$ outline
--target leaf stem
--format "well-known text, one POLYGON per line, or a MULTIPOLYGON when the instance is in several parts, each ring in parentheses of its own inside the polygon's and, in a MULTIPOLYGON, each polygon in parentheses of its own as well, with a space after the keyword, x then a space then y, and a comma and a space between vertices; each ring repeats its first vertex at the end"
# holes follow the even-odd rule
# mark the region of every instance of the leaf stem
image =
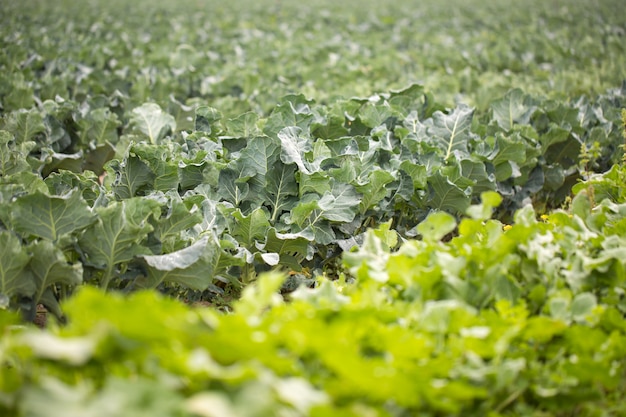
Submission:
POLYGON ((100 287, 105 291, 107 291, 108 287, 109 284, 112 277, 113 267, 113 265, 109 265, 106 270, 100 282, 100 287))
POLYGON ((496 413, 499 413, 517 399, 525 390, 526 389, 522 388, 512 393, 504 400, 499 404, 497 406, 495 410, 496 413))

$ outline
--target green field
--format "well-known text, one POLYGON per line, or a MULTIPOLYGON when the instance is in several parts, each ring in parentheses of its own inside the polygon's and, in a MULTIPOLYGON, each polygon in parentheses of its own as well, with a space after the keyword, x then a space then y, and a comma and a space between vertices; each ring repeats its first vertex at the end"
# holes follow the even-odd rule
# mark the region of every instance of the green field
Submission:
POLYGON ((0 0, 0 415, 32 417, 167 416, 211 417, 528 416, 626 416, 626 91, 626 9, 619 0, 484 1, 284 1, 276 0, 86 1, 0 0))

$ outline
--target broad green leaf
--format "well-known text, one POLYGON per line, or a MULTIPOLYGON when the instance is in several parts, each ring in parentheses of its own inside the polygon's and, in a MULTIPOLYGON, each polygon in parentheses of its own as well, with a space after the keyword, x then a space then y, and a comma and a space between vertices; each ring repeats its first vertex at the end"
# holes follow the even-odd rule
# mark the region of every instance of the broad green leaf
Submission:
POLYGON ((445 236, 453 231, 457 225, 455 218, 451 215, 445 212, 435 212, 430 214, 429 214, 427 218, 417 226, 417 230, 422 236, 425 241, 434 242, 441 240, 445 236))
POLYGON ((361 201, 361 197, 350 184, 338 184, 333 187, 331 191, 324 194, 317 202, 318 207, 321 211, 319 217, 332 221, 349 223, 353 220, 356 214, 358 206, 361 201))
POLYGON ((521 89, 516 88, 508 92, 501 99, 493 101, 490 106, 495 120, 501 128, 507 131, 512 130, 515 124, 520 124, 524 125, 529 124, 530 119, 536 108, 535 104, 529 96, 524 94, 521 89))
POLYGON ((133 155, 137 157, 148 166, 154 175, 153 184, 153 190, 161 191, 165 192, 169 190, 174 190, 178 189, 179 182, 178 171, 178 162, 173 157, 174 154, 180 152, 178 147, 168 144, 160 145, 134 144, 129 148, 129 155, 133 155))
POLYGON ((437 146, 443 151, 445 161, 452 155, 453 151, 459 151, 464 154, 468 154, 468 141, 472 134, 470 131, 474 110, 466 106, 459 106, 453 110, 449 115, 438 111, 433 114, 432 119, 428 119, 425 123, 428 135, 432 137, 437 146))
POLYGON ((92 110, 83 118, 78 121, 78 123, 82 131, 81 135, 84 144, 90 143, 95 144, 116 143, 118 139, 118 134, 117 129, 121 124, 116 114, 112 112, 107 108, 98 108, 93 110, 92 110))
MULTIPOLYGON (((349 131, 344 127, 345 118, 343 114, 331 113, 325 114, 323 115, 316 113, 316 116, 310 127, 312 134, 316 137, 324 139, 328 139, 345 138, 349 131)), ((314 109, 318 111, 320 109, 314 109)))
POLYGON ((496 180, 495 175, 488 173, 485 165, 483 162, 475 161, 468 159, 464 159, 460 161, 462 177, 468 179, 472 182, 472 195, 478 195, 486 191, 495 190, 496 186, 496 180))
POLYGON ((0 231, 0 294, 10 298, 16 295, 32 296, 36 292, 38 288, 34 278, 25 270, 30 258, 28 254, 21 244, 19 239, 15 235, 8 231, 0 231))
POLYGON ((263 241, 270 226, 266 213, 262 208, 257 208, 245 217, 240 210, 236 210, 231 213, 232 219, 230 219, 230 234, 234 237, 248 249, 254 249, 256 241, 263 241))
POLYGON ((587 292, 578 294, 573 299, 570 307, 573 319, 578 322, 586 322, 593 312, 597 305, 596 295, 587 292))
POLYGON ((133 109, 130 118, 130 124, 134 130, 141 132, 149 139, 152 144, 158 144, 166 136, 176 130, 176 123, 174 117, 164 112, 158 104, 154 103, 145 103, 140 106, 133 109))
POLYGON ((186 206, 178 194, 174 192, 167 193, 168 200, 167 205, 167 212, 164 217, 158 219, 155 231, 155 235, 159 240, 163 241, 169 238, 177 236, 182 232, 191 228, 202 221, 202 214, 198 211, 191 212, 186 206))
POLYGON ((359 111, 359 117, 364 125, 370 128, 374 128, 381 125, 389 118, 394 114, 392 109, 388 103, 376 104, 368 102, 359 111))
MULTIPOLYGON (((312 193, 320 195, 330 192, 332 185, 332 179, 329 174, 323 171, 319 171, 308 175, 301 172, 297 172, 296 175, 298 179, 298 195, 301 197, 312 193)), ((286 165, 290 167, 295 165, 286 165)))
POLYGON ((228 136, 247 138, 257 136, 261 133, 257 125, 260 116, 253 112, 247 112, 237 117, 224 122, 225 132, 228 136))
POLYGON ((89 149, 88 153, 85 154, 85 158, 83 162, 82 168, 83 172, 88 170, 98 174, 100 174, 104 171, 104 167, 107 162, 113 159, 115 155, 115 149, 108 143, 103 144, 99 144, 94 147, 89 149))
POLYGON ((410 176, 413 183, 413 189, 422 189, 426 188, 427 184, 427 170, 426 166, 419 164, 414 163, 408 160, 404 160, 399 167, 410 176))
POLYGON ((211 107, 205 106, 201 106, 196 109, 195 124, 195 130, 215 135, 219 133, 219 130, 216 125, 222 117, 221 113, 217 110, 211 107))
POLYGON ((11 216, 11 222, 17 231, 26 235, 31 235, 54 241, 56 241, 64 235, 83 229, 94 222, 95 216, 81 196, 80 192, 74 191, 64 196, 49 196, 39 192, 20 197, 15 201, 11 216))
POLYGON ((61 171, 50 174, 44 181, 50 193, 54 195, 64 195, 69 193, 73 190, 78 190, 87 203, 92 206, 103 191, 98 181, 98 177, 91 172, 86 172, 79 174, 68 171, 61 171))
POLYGON ((144 198, 134 198, 118 202, 112 202, 109 206, 96 209, 98 216, 97 222, 87 229, 79 239, 78 243, 85 258, 87 264, 104 271, 100 284, 105 288, 113 277, 115 266, 123 262, 128 262, 136 256, 150 253, 149 249, 143 245, 143 241, 153 229, 148 220, 150 216, 159 217, 160 213, 159 203, 155 200, 144 198))
POLYGON ((2 176, 6 176, 18 173, 24 171, 30 171, 31 168, 27 160, 27 158, 30 152, 35 145, 35 142, 23 142, 19 145, 15 144, 13 135, 6 131, 0 129, 0 173, 2 176))
POLYGON ((374 208, 379 202, 385 198, 389 191, 385 186, 395 180, 393 175, 386 171, 378 170, 370 172, 368 179, 369 180, 366 184, 355 187, 358 192, 362 195, 359 206, 361 214, 363 214, 368 210, 374 208))
POLYGON ((9 113, 7 117, 7 128, 15 137, 17 144, 19 144, 34 140, 38 134, 42 134, 46 132, 43 117, 39 110, 33 108, 29 110, 22 109, 9 113))
POLYGON ((238 208, 242 201, 246 199, 249 194, 250 186, 247 181, 249 179, 244 177, 242 173, 226 167, 225 169, 221 170, 219 174, 217 194, 223 199, 231 203, 238 208))
POLYGON ((286 164, 291 164, 295 163, 298 167, 300 171, 306 174, 311 174, 317 170, 306 158, 306 154, 312 150, 312 147, 310 139, 301 135, 302 131, 299 127, 286 127, 277 134, 281 142, 281 161, 286 164))
POLYGON ((64 284, 69 286, 73 286, 81 284, 83 279, 83 269, 80 263, 72 264, 68 263, 62 252, 49 241, 43 240, 33 244, 28 248, 32 255, 29 266, 36 285, 37 291, 33 297, 34 303, 43 303, 49 310, 59 312, 60 307, 53 294, 45 294, 53 284, 64 284))
POLYGON ((74 172, 80 172, 83 170, 84 156, 82 152, 71 154, 53 152, 46 148, 45 152, 46 158, 45 156, 46 163, 43 168, 42 173, 44 177, 49 175, 50 173, 61 170, 66 170, 74 172))
POLYGON ((195 290, 206 290, 214 279, 214 266, 219 255, 219 246, 204 236, 196 242, 188 247, 172 253, 161 255, 146 255, 141 258, 146 262, 147 276, 138 278, 135 284, 140 288, 155 288, 163 282, 169 282, 176 283, 195 290))
POLYGON ((539 138, 542 146, 545 152, 549 147, 555 144, 559 144, 563 142, 567 141, 571 134, 571 130, 559 126, 555 124, 551 124, 549 130, 541 135, 539 138))
POLYGON ((274 108, 267 120, 263 132, 267 135, 276 138, 280 131, 287 127, 298 128, 303 132, 309 132, 309 127, 314 117, 311 111, 310 106, 311 102, 302 95, 289 95, 283 98, 283 102, 274 108))
POLYGON ((271 227, 268 230, 265 244, 259 247, 264 251, 272 253, 276 253, 280 255, 280 262, 285 263, 289 260, 293 260, 296 262, 301 261, 306 257, 308 248, 311 241, 313 240, 314 236, 303 232, 297 233, 278 233, 275 228, 271 227))
POLYGON ((334 232, 332 227, 328 221, 321 221, 318 219, 306 225, 306 227, 301 230, 298 230, 297 233, 314 236, 313 240, 316 244, 323 245, 329 245, 336 241, 336 236, 334 232))
POLYGON ((508 161, 512 161, 520 164, 526 162, 526 146, 523 139, 517 133, 508 137, 500 135, 496 136, 496 141, 497 153, 492 161, 494 165, 497 165, 508 161))
POLYGON ((432 187, 432 191, 429 202, 430 206, 436 209, 449 211, 453 212, 464 213, 467 208, 470 204, 470 199, 466 192, 453 183, 439 172, 436 173, 436 174, 429 178, 428 183, 432 187))
POLYGON ((266 136, 262 137, 248 138, 247 145, 241 152, 240 161, 242 165, 242 176, 247 177, 251 177, 258 175, 261 182, 265 185, 265 175, 275 166, 279 159, 280 151, 280 146, 275 139, 266 136))
POLYGON ((272 212, 270 221, 275 222, 282 212, 289 209, 291 204, 291 200, 295 200, 295 198, 298 194, 298 184, 295 180, 295 173, 296 169, 294 165, 287 165, 277 161, 269 172, 266 177, 266 187, 265 185, 266 200, 272 208, 272 212))
POLYGON ((114 179, 111 187, 116 196, 119 200, 128 199, 141 194, 147 188, 154 183, 155 175, 145 163, 137 156, 128 154, 122 161, 116 160, 110 161, 107 166, 107 172, 114 179))
POLYGON ((289 216, 289 223, 298 225, 303 226, 305 222, 314 211, 318 208, 318 204, 319 196, 312 194, 307 194, 302 198, 300 200, 296 207, 293 208, 289 216))

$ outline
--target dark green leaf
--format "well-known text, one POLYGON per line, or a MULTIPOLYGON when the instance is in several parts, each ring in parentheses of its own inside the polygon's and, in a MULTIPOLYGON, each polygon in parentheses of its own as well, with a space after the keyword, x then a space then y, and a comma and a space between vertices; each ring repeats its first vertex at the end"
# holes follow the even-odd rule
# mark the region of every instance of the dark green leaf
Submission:
POLYGON ((432 189, 432 193, 430 199, 430 206, 440 210, 444 210, 456 213, 464 213, 469 206, 470 202, 470 198, 466 192, 441 174, 438 171, 436 174, 429 178, 428 182, 432 189))
POLYGON ((72 264, 68 263, 62 252, 49 241, 42 240, 34 244, 28 248, 32 256, 29 265, 37 290, 33 298, 34 303, 42 303, 52 310, 59 311, 61 310, 52 294, 44 297, 45 292, 54 284, 64 284, 70 286, 74 286, 82 283, 83 275, 83 269, 80 263, 72 264))
POLYGON ((107 168, 108 173, 114 180, 112 184, 112 189, 118 199, 122 200, 134 197, 154 183, 155 175, 150 169, 139 157, 132 155, 127 155, 121 163, 119 160, 113 160, 108 163, 107 168))
POLYGON ((219 133, 219 129, 214 126, 220 121, 222 117, 221 113, 217 110, 211 107, 205 106, 201 106, 196 109, 195 124, 195 130, 215 135, 219 133))
POLYGON ((91 211, 79 192, 74 191, 62 197, 50 196, 38 192, 18 198, 11 213, 11 222, 17 231, 26 235, 31 235, 54 241, 65 235, 85 228, 95 220, 95 216, 91 211))
POLYGON ((97 208, 98 221, 85 231, 78 242, 88 264, 105 271, 101 283, 105 288, 112 277, 115 266, 123 262, 129 261, 136 256, 150 253, 149 249, 142 243, 153 229, 148 220, 149 216, 160 217, 160 207, 157 201, 145 198, 134 198, 118 202, 113 202, 107 207, 97 208))
POLYGON ((0 231, 0 294, 10 298, 16 295, 32 296, 37 290, 37 286, 32 276, 27 272, 25 268, 29 261, 29 256, 22 246, 19 239, 8 231, 0 231))

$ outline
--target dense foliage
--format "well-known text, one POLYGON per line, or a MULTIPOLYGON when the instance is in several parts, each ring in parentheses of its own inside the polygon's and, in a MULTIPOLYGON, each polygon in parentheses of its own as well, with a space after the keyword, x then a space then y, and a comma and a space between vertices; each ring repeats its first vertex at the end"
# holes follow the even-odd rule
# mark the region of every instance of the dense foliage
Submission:
POLYGON ((0 70, 0 403, 0 414, 19 415, 380 416, 620 415, 626 413, 621 399, 626 392, 625 214, 624 115, 626 104, 625 16, 619 1, 528 1, 522 9, 508 0, 433 2, 355 2, 207 1, 159 2, 2 0, 0 70), (56 317, 44 332, 19 324, 13 310, 32 321, 40 304, 56 317), (170 298, 205 304, 227 304, 223 309, 195 309, 170 298))

